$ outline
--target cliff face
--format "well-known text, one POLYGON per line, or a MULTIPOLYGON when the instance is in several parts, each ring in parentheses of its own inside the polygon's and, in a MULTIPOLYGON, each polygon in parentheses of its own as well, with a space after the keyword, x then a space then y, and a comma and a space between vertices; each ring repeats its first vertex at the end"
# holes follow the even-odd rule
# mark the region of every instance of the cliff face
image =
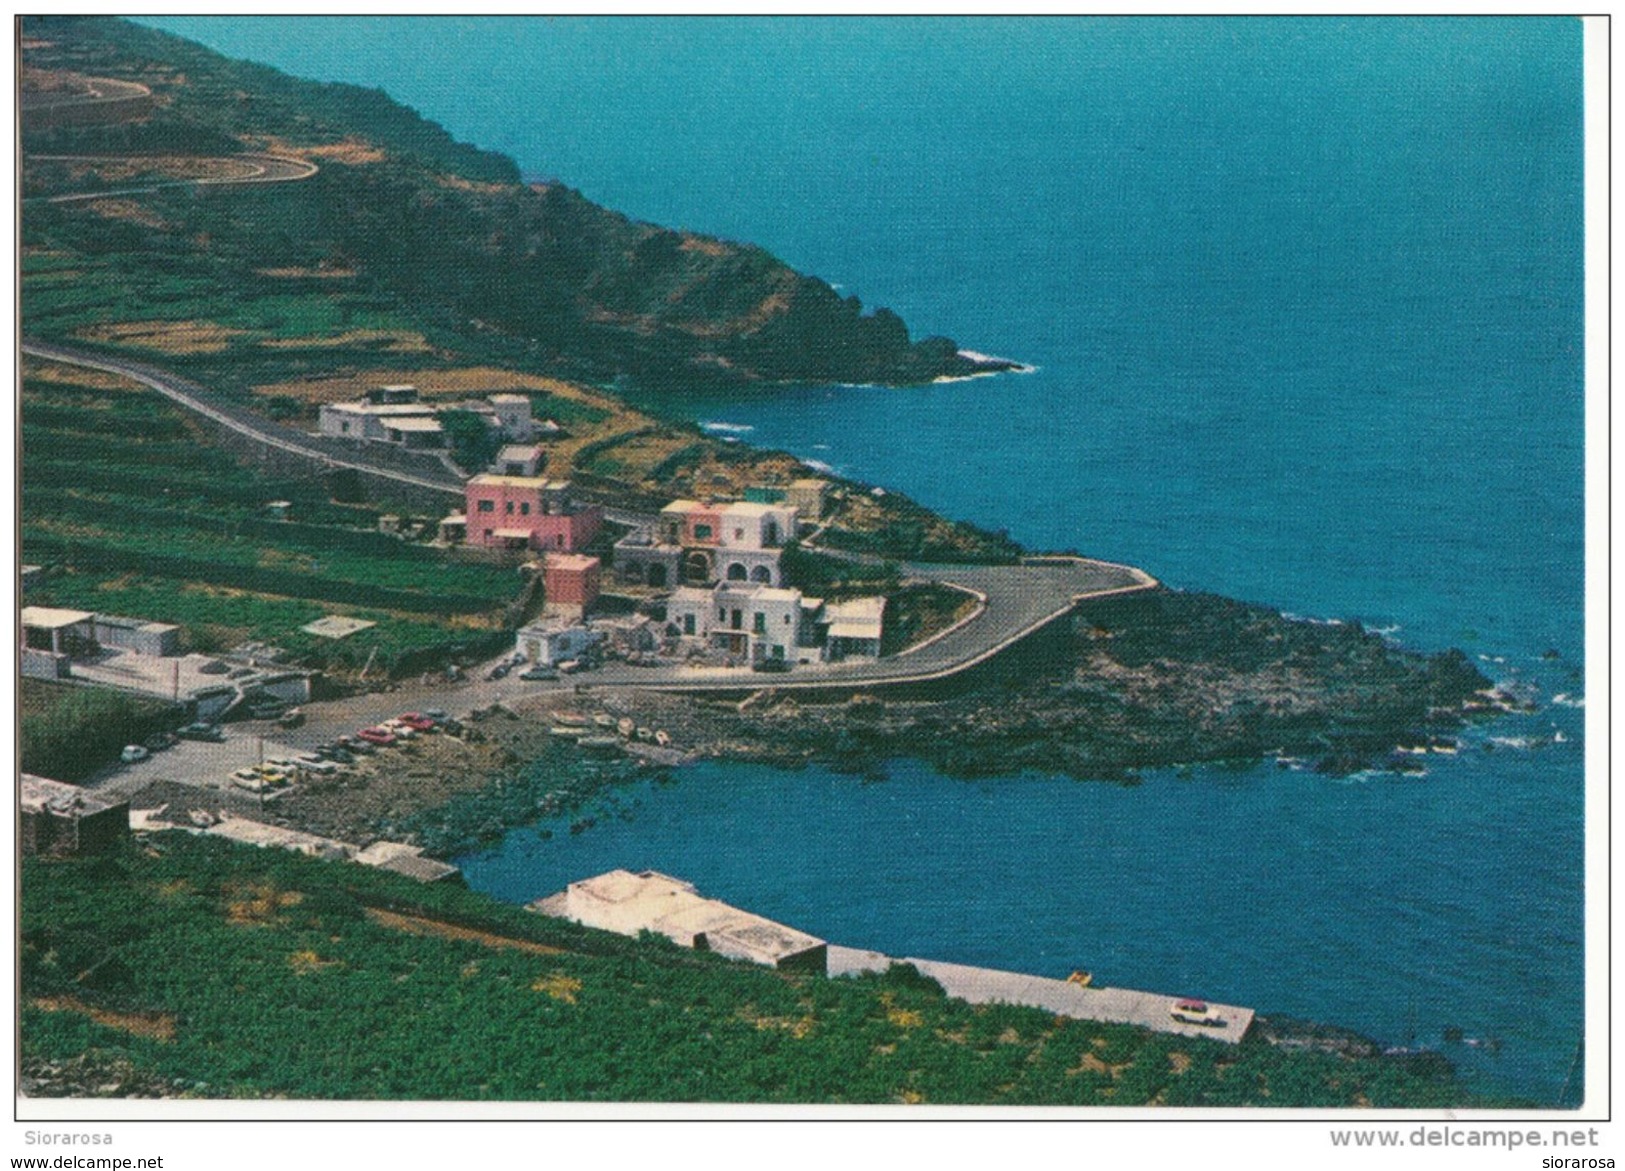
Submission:
MULTIPOLYGON (((760 248, 641 224, 593 203, 563 185, 524 185, 512 159, 456 142, 442 129, 376 90, 302 81, 264 67, 231 61, 195 44, 121 21, 101 18, 47 18, 25 22, 24 94, 72 85, 82 77, 110 77, 150 87, 153 99, 109 111, 106 120, 30 118, 25 99, 23 135, 26 155, 220 156, 258 150, 305 157, 322 168, 311 180, 205 199, 160 192, 140 200, 158 210, 145 218, 124 216, 116 232, 78 205, 34 205, 34 223, 91 247, 87 232, 98 226, 122 248, 138 247, 163 255, 208 253, 227 284, 240 284, 262 270, 346 271, 379 296, 445 330, 478 333, 567 373, 598 378, 626 374, 652 384, 831 380, 906 383, 986 369, 962 357, 948 338, 912 341, 902 320, 885 309, 870 313, 820 280, 797 273, 760 248)), ((61 175, 31 160, 25 166, 25 196, 61 193, 61 175)))

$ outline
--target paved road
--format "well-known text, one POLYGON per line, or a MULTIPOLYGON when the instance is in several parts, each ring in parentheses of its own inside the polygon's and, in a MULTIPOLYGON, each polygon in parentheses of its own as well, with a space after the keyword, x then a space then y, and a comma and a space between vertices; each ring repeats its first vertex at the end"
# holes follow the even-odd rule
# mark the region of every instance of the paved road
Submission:
MULTIPOLYGON (((186 161, 222 165, 232 172, 208 177, 145 183, 137 186, 31 198, 27 202, 65 203, 149 193, 157 190, 174 188, 277 183, 305 180, 319 173, 318 165, 299 158, 268 154, 246 154, 233 156, 199 156, 186 161)), ((30 155, 24 161, 43 161, 138 164, 144 160, 141 156, 30 155)))
POLYGON ((39 91, 25 91, 20 94, 20 108, 23 113, 52 111, 75 107, 100 106, 114 106, 120 103, 145 101, 153 96, 150 88, 140 83, 115 79, 86 77, 86 88, 82 91, 53 90, 39 91))

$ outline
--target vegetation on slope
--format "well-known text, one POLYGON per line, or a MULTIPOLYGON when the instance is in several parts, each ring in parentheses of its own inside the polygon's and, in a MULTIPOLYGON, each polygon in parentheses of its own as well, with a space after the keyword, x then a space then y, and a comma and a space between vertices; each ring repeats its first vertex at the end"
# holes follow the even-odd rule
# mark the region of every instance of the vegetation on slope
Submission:
POLYGON ((387 873, 170 833, 101 859, 25 862, 21 944, 23 1092, 37 1094, 432 1099, 1434 1107, 1468 1105, 1468 1095, 1448 1074, 1378 1059, 1289 1051, 1251 1040, 1237 1046, 1061 1018, 1035 1009, 965 1005, 907 970, 857 980, 792 975, 677 949, 659 938, 623 939, 521 911, 454 887, 425 887, 387 873))
POLYGON ((155 733, 175 726, 181 710, 164 700, 100 688, 83 687, 24 678, 19 681, 20 755, 22 771, 61 780, 76 781, 105 765, 117 761, 124 746, 142 742, 155 733))
MULTIPOLYGON (((480 336, 487 345, 565 373, 598 377, 625 375, 662 386, 739 381, 923 381, 972 369, 947 338, 912 343, 902 320, 884 309, 868 315, 855 298, 842 298, 825 282, 796 273, 760 248, 666 230, 607 211, 560 184, 523 185, 512 160, 463 144, 377 90, 301 81, 264 67, 234 61, 167 34, 104 18, 39 18, 26 23, 25 90, 95 75, 140 82, 153 89, 154 101, 129 121, 67 127, 25 118, 24 147, 29 155, 228 155, 256 149, 306 157, 323 168, 312 180, 256 188, 172 189, 128 199, 30 205, 25 225, 26 246, 149 259, 165 278, 203 282, 225 316, 243 302, 303 281, 355 292, 386 314, 404 314, 437 331, 480 336)), ((60 165, 35 160, 24 169, 26 197, 63 191, 60 165)), ((76 191, 114 183, 93 168, 70 177, 76 191)))

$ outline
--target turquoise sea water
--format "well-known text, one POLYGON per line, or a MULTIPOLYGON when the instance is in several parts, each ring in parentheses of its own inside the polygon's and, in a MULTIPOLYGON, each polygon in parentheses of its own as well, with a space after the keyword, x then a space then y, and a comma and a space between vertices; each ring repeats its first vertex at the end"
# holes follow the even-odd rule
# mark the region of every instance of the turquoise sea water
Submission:
POLYGON ((1173 586, 1214 590, 1318 618, 1358 618, 1426 650, 1460 645, 1493 677, 1538 685, 1545 710, 1483 730, 1459 758, 1432 760, 1427 779, 1334 782, 1272 769, 1159 777, 1128 791, 1034 777, 966 786, 901 762, 887 785, 708 764, 640 800, 635 817, 545 842, 522 830, 496 855, 465 860, 473 883, 517 900, 615 864, 683 873, 710 892, 846 944, 1061 974, 1081 964, 1120 984, 1202 994, 1357 1027, 1391 1043, 1442 1044, 1445 1027, 1502 1040, 1500 1053, 1447 1046, 1478 1084, 1555 1102, 1582 1033, 1583 712, 1566 704, 1582 694, 1581 28, 1563 20, 745 21, 277 22, 171 19, 161 25, 301 74, 378 85, 454 130, 636 217, 752 241, 931 332, 1034 365, 1037 372, 902 390, 842 386, 689 400, 683 411, 1020 538, 1140 564, 1173 586))

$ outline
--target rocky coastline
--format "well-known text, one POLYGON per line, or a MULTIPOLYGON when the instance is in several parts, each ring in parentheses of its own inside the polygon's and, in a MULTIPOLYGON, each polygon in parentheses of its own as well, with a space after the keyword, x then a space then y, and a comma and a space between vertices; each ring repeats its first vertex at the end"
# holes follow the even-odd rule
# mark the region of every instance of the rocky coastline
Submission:
POLYGON ((602 817, 629 816, 612 791, 700 757, 793 767, 818 764, 879 779, 892 759, 919 758, 957 779, 1041 771, 1094 781, 1134 785, 1144 769, 1277 759, 1283 766, 1329 776, 1378 769, 1401 777, 1420 772, 1417 755, 1454 750, 1462 726, 1517 707, 1457 651, 1428 655, 1404 649, 1357 625, 1306 622, 1213 595, 1157 591, 1080 611, 1040 658, 1025 657, 1004 676, 987 677, 954 694, 929 699, 853 694, 820 702, 766 688, 743 702, 609 688, 555 693, 479 712, 460 738, 434 735, 364 762, 347 776, 309 783, 276 805, 275 821, 342 840, 409 839, 446 858, 495 841, 510 829, 567 813, 579 833, 602 817), (553 732, 559 713, 613 725, 622 721, 666 733, 670 749, 630 740, 622 752, 596 756, 553 732))

